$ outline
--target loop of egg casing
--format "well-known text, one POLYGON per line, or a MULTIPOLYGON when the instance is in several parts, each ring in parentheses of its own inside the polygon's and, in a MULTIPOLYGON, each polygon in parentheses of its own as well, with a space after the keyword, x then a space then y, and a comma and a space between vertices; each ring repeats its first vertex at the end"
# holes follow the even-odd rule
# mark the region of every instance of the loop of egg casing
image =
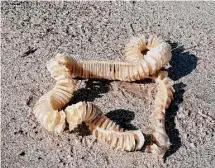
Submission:
MULTIPOLYGON (((168 49, 169 47, 167 43, 163 43, 158 40, 154 40, 152 38, 148 40, 148 48, 153 50, 148 52, 148 57, 138 62, 126 63, 120 62, 98 61, 77 61, 69 57, 58 55, 53 59, 47 63, 47 67, 50 72, 52 77, 57 80, 56 86, 49 92, 40 98, 35 106, 34 111, 35 114, 44 127, 51 131, 62 132, 65 127, 65 118, 70 124, 70 129, 72 129, 82 121, 86 121, 95 136, 104 141, 109 143, 114 148, 131 151, 140 149, 143 145, 145 140, 143 135, 139 130, 135 131, 124 131, 106 117, 100 112, 96 112, 97 116, 94 116, 94 120, 87 120, 83 118, 86 113, 82 113, 80 108, 77 114, 78 116, 71 115, 68 111, 66 116, 64 111, 58 111, 71 99, 75 84, 74 83, 73 77, 110 79, 113 80, 117 79, 121 80, 130 81, 142 79, 151 75, 155 76, 155 80, 158 84, 158 91, 155 102, 156 106, 155 112, 151 115, 153 134, 156 143, 150 146, 151 152, 164 156, 163 155, 168 147, 168 136, 165 138, 166 134, 164 124, 165 119, 163 114, 171 101, 172 97, 173 89, 168 80, 164 72, 160 72, 157 77, 155 75, 157 70, 156 68, 161 67, 165 62, 165 64, 170 60, 171 56, 168 49), (162 45, 158 45, 156 49, 153 46, 158 43, 162 43, 162 45), (157 51, 158 57, 154 58, 157 51), (159 62, 153 61, 157 59, 159 62), (78 115, 82 114, 82 116, 78 115)), ((94 111, 100 111, 95 106, 87 104, 86 108, 94 108, 94 111)), ((78 104, 72 106, 76 107, 78 104)), ((70 107, 67 107, 67 112, 68 110, 70 107)))
POLYGON ((124 52, 124 57, 125 61, 129 62, 133 62, 145 61, 150 71, 151 76, 153 74, 157 71, 159 70, 167 64, 168 64, 171 59, 172 55, 171 54, 171 46, 160 37, 158 37, 155 35, 150 35, 147 41, 144 35, 142 35, 138 37, 133 37, 125 47, 124 52), (144 53, 145 51, 145 55, 144 53))

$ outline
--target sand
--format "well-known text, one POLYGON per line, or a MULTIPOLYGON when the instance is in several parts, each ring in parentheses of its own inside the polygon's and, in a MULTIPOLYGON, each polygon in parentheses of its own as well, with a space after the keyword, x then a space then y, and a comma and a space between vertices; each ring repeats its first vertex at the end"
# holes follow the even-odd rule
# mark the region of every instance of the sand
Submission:
MULTIPOLYGON (((215 164, 215 135, 214 131, 215 121, 215 58, 215 2, 65 2, 1 2, 1 9, 2 28, 1 37, 1 143, 1 167, 8 167, 25 168, 44 167, 112 167, 116 168, 125 167, 161 167, 212 168, 215 164), (168 70, 170 78, 174 80, 175 98, 166 115, 166 129, 171 141, 172 145, 165 158, 165 163, 160 162, 150 154, 143 151, 131 152, 123 152, 110 149, 107 145, 97 141, 93 142, 93 137, 84 125, 72 132, 66 131, 60 135, 56 135, 45 130, 38 122, 32 113, 32 108, 39 97, 51 89, 55 82, 50 76, 45 64, 57 53, 63 53, 79 59, 90 60, 121 60, 124 46, 130 37, 140 34, 155 34, 160 35, 172 45, 173 51, 173 57, 170 63, 172 67, 168 70)), ((91 101, 98 105, 109 117, 128 129, 138 128, 144 131, 148 130, 148 118, 153 108, 154 95, 156 91, 154 83, 140 81, 136 83, 97 81, 82 81, 71 103, 82 101, 91 101)))

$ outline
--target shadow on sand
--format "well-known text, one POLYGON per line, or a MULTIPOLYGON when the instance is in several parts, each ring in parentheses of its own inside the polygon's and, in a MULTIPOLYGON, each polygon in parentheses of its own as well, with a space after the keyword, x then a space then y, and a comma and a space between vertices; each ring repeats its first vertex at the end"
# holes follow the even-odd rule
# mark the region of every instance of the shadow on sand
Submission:
POLYGON ((166 131, 171 143, 170 149, 167 152, 164 157, 164 160, 168 159, 166 158, 168 157, 175 153, 181 146, 181 139, 179 136, 179 132, 177 128, 176 129, 175 118, 177 114, 178 109, 178 105, 183 102, 183 95, 185 91, 184 88, 187 86, 181 82, 182 83, 176 84, 173 86, 175 90, 174 99, 171 104, 169 108, 167 109, 166 114, 165 125, 166 131))
MULTIPOLYGON (((181 139, 179 136, 179 132, 176 126, 175 122, 175 118, 177 114, 179 104, 183 102, 183 96, 185 92, 184 88, 187 86, 182 82, 179 83, 172 86, 175 88, 174 98, 173 102, 171 104, 166 113, 166 130, 168 135, 170 139, 171 144, 172 144, 169 150, 165 155, 164 157, 164 161, 170 156, 176 152, 181 146, 181 139)), ((172 47, 172 60, 171 58, 170 64, 172 67, 168 69, 169 76, 172 80, 176 81, 185 76, 186 76, 192 72, 196 67, 198 59, 195 55, 189 53, 189 51, 185 51, 184 47, 183 46, 179 46, 178 43, 175 43, 169 42, 172 47)))
MULTIPOLYGON (((102 96, 102 94, 107 93, 110 89, 110 85, 111 81, 105 80, 94 80, 90 79, 86 81, 85 82, 85 87, 77 90, 73 93, 73 96, 71 100, 68 104, 70 105, 75 104, 82 101, 87 101, 92 102, 97 98, 103 97, 102 96)), ((91 134, 91 133, 88 127, 85 123, 81 123, 83 124, 77 125, 79 126, 72 131, 73 132, 74 132, 81 136, 87 136, 91 134)), ((68 124, 66 127, 66 130, 68 130, 68 124)))
MULTIPOLYGON (((77 90, 77 91, 74 92, 73 97, 69 104, 73 104, 77 103, 81 101, 89 101, 91 102, 98 98, 102 97, 102 94, 107 93, 110 89, 110 85, 111 81, 105 80, 91 80, 91 79, 85 82, 85 87, 77 90)), ((114 110, 107 113, 106 116, 115 122, 122 128, 126 129, 127 130, 136 130, 137 128, 133 125, 130 123, 134 118, 135 115, 134 112, 128 110, 120 109, 116 109, 118 110, 114 110)), ((77 135, 83 136, 87 136, 91 134, 91 133, 85 123, 84 123, 80 125, 73 131, 71 132, 75 132, 79 134, 77 135)), ((67 124, 67 128, 68 130, 68 126, 67 124)))
POLYGON ((189 53, 189 51, 185 51, 184 47, 176 43, 169 42, 172 47, 172 58, 170 62, 170 64, 172 67, 168 69, 169 76, 172 80, 176 81, 185 76, 191 73, 196 67, 198 59, 197 58, 195 55, 189 53))
POLYGON ((134 118, 135 116, 134 112, 127 110, 121 109, 119 109, 111 111, 105 115, 117 124, 122 128, 124 128, 126 130, 135 130, 139 129, 137 128, 129 122, 131 122, 134 118))
POLYGON ((81 88, 74 92, 73 95, 72 99, 69 104, 73 104, 77 103, 81 101, 88 101, 92 102, 93 101, 97 98, 103 97, 102 96, 102 94, 107 93, 110 89, 110 85, 111 81, 105 80, 94 80, 90 79, 86 81, 85 82, 85 87, 83 88, 81 88))

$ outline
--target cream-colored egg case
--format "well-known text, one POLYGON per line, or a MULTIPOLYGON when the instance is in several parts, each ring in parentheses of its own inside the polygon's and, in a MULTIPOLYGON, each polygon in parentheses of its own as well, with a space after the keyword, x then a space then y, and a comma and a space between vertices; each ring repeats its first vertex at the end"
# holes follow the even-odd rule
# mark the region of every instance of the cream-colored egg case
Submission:
POLYGON ((129 151, 139 150, 143 148, 144 144, 153 153, 159 156, 163 157, 166 152, 169 148, 170 142, 165 130, 165 113, 173 98, 174 90, 172 86, 172 81, 167 77, 168 73, 159 69, 169 63, 171 56, 171 49, 170 45, 157 36, 150 36, 148 40, 143 36, 132 38, 125 48, 124 53, 124 58, 126 62, 106 61, 79 61, 67 56, 57 55, 47 63, 47 68, 51 75, 56 80, 56 84, 52 90, 42 96, 34 106, 33 112, 38 120, 47 130, 59 133, 65 130, 66 121, 69 125, 69 129, 72 130, 84 121, 87 124, 95 137, 108 144, 113 148, 129 151), (85 78, 93 78, 114 80, 133 81, 148 78, 153 79, 157 84, 157 92, 155 100, 155 109, 150 116, 151 136, 151 144, 145 144, 145 138, 143 133, 139 130, 133 130, 127 131, 122 129, 115 123, 105 116, 97 106, 90 102, 80 102, 66 107, 66 106, 71 99, 76 86, 76 77, 85 78), (144 56, 143 52, 144 50, 148 50, 144 56), (65 110, 62 110, 65 106, 65 110))
POLYGON ((65 109, 67 121, 69 124, 69 129, 72 130, 76 127, 83 122, 85 122, 87 126, 88 125, 94 136, 98 138, 100 140, 107 143, 113 148, 129 151, 139 150, 143 147, 145 140, 143 135, 140 130, 129 131, 125 131, 112 121, 103 114, 99 108, 95 105, 89 102, 79 102, 79 103, 69 106, 65 109))
POLYGON ((62 61, 66 63, 72 77, 74 78, 78 77, 86 79, 92 78, 97 79, 119 80, 124 81, 133 81, 143 79, 153 75, 164 66, 168 64, 172 56, 171 53, 171 46, 160 38, 161 37, 153 36, 149 37, 146 45, 145 36, 141 36, 138 38, 133 38, 125 48, 124 58, 128 62, 106 61, 77 61, 73 58, 66 56, 61 55, 57 55, 52 61, 58 62, 58 61, 62 61), (143 50, 148 50, 145 56, 142 54, 143 50))

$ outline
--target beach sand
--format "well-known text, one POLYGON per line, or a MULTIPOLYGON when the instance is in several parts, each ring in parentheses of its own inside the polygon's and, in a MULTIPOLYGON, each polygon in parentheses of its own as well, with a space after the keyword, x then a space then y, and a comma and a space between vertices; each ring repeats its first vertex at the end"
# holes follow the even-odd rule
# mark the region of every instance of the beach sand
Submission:
MULTIPOLYGON (((165 167, 172 168, 184 167, 212 168, 215 164, 215 135, 214 131, 215 121, 215 23, 215 2, 63 2, 1 2, 1 89, 1 168, 11 167, 22 168, 50 167, 54 168, 61 167, 111 167, 116 168, 127 167, 156 168, 165 167), (171 68, 169 68, 169 77, 174 80, 175 98, 166 115, 166 129, 172 145, 165 157, 165 163, 160 162, 151 154, 141 151, 129 152, 113 150, 107 145, 99 141, 93 142, 94 138, 84 125, 72 132, 66 131, 59 135, 47 131, 39 124, 32 112, 32 108, 39 97, 51 89, 55 83, 46 68, 46 62, 59 53, 71 56, 77 59, 88 60, 122 60, 124 47, 131 36, 158 34, 172 45, 172 53, 171 68)), ((154 96, 156 92, 156 87, 154 83, 142 81, 131 83, 122 82, 94 81, 84 80, 79 82, 79 88, 75 93, 72 102, 87 101, 93 102, 100 107, 105 114, 124 127, 131 129, 140 129, 146 133, 149 126, 148 118, 153 109, 154 96)))

